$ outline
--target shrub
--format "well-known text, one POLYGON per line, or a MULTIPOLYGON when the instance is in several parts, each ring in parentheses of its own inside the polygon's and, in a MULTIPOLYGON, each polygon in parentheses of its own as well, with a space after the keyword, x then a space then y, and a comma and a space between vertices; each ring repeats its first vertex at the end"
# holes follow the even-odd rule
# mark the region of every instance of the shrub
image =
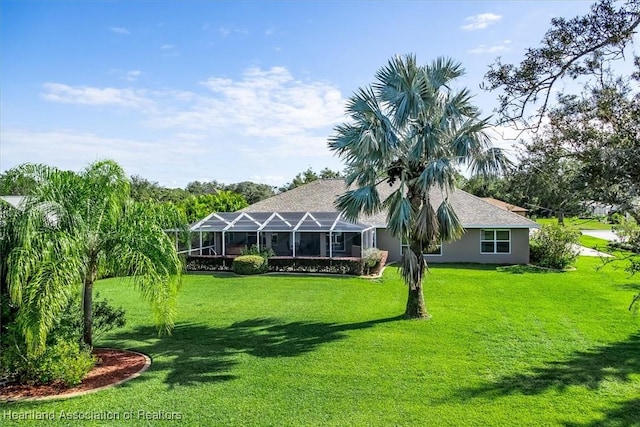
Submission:
POLYGON ((355 258, 347 257, 343 258, 339 257, 330 258, 326 257, 301 257, 297 258, 289 257, 275 257, 269 260, 269 270, 276 272, 313 273, 336 274, 362 275, 364 270, 364 264, 362 258, 355 258))
POLYGON ((247 275, 260 274, 266 272, 268 269, 268 264, 266 259, 259 255, 243 255, 236 257, 233 261, 233 269, 234 273, 242 275, 247 275))
POLYGON ((186 271, 227 271, 231 270, 233 259, 226 257, 210 257, 188 256, 186 259, 186 271))
POLYGON ((15 325, 9 328, 9 332, 2 337, 2 353, 0 357, 3 376, 9 377, 22 383, 33 384, 39 384, 60 383, 66 386, 78 385, 94 365, 96 360, 89 349, 75 342, 63 339, 55 339, 50 341, 43 352, 37 355, 29 355, 26 351, 26 347, 15 325))
MULTIPOLYGON (((126 322, 124 309, 112 307, 107 300, 101 297, 98 291, 94 296, 93 300, 92 321, 92 328, 94 340, 103 334, 116 328, 120 328, 125 326, 126 322)), ((69 302, 59 321, 58 325, 54 328, 54 332, 57 337, 72 341, 82 342, 83 326, 83 314, 81 297, 78 293, 69 302)))
MULTIPOLYGON (((10 323, 3 325, 2 332, 0 336, 0 376, 11 378, 20 382, 35 384, 60 383, 67 386, 77 385, 91 369, 95 363, 95 359, 90 350, 82 344, 82 332, 83 326, 81 300, 80 295, 76 294, 72 297, 64 311, 49 334, 44 352, 37 355, 29 355, 26 350, 25 339, 13 318, 10 323)), ((107 301, 96 294, 93 303, 93 323, 94 337, 118 327, 122 327, 125 323, 124 310, 120 308, 113 308, 107 301)))
POLYGON ((362 256, 364 267, 366 271, 366 274, 371 274, 371 270, 379 266, 382 260, 383 256, 383 252, 377 248, 369 248, 364 250, 362 256))
POLYGON ((640 227, 637 223, 633 218, 627 218, 623 216, 619 217, 617 225, 613 227, 614 230, 619 237, 621 242, 629 244, 632 247, 640 247, 640 227))
POLYGON ((266 259, 271 257, 275 255, 275 252, 270 248, 260 248, 256 245, 252 245, 249 247, 245 247, 241 250, 240 255, 257 255, 262 257, 266 259))
POLYGON ((575 247, 579 240, 580 232, 573 228, 561 226, 557 224, 549 224, 544 226, 534 234, 530 241, 531 259, 533 263, 543 267, 558 269, 563 269, 573 264, 578 257, 578 251, 575 247))

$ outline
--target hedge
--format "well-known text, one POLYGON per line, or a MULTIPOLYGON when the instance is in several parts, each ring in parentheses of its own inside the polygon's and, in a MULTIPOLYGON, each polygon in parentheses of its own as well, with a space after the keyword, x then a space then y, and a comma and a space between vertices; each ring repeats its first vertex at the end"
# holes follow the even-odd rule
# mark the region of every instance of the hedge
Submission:
MULTIPOLYGON (((272 257, 268 259, 268 271, 275 272, 310 273, 321 273, 351 275, 363 275, 364 271, 364 261, 360 258, 337 258, 315 257, 272 257)), ((188 256, 186 259, 186 267, 187 271, 233 271, 233 263, 234 257, 210 256, 188 256)))

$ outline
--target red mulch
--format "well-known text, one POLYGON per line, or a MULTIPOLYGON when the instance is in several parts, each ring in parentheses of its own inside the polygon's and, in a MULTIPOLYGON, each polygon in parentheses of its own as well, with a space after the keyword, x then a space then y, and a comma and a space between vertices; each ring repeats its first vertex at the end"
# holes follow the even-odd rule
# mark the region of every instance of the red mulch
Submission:
POLYGON ((17 400, 28 398, 41 398, 53 396, 64 396, 69 394, 88 391, 118 382, 128 378, 141 370, 146 363, 146 359, 143 355, 124 350, 108 349, 94 349, 94 353, 98 358, 98 362, 81 383, 74 387, 68 388, 60 384, 39 385, 11 384, 0 387, 0 401, 17 400))

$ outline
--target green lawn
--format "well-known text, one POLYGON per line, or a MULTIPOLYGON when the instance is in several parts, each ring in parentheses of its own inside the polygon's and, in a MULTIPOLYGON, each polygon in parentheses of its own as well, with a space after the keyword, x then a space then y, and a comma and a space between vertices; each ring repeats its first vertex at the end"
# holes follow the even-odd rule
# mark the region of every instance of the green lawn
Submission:
MULTIPOLYGON (((594 219, 582 219, 575 217, 569 217, 564 220, 565 225, 572 226, 581 230, 611 230, 612 224, 605 223, 594 219)), ((557 218, 539 218, 535 221, 542 225, 546 224, 557 223, 557 218)))
POLYGON ((323 426, 327 425, 484 426, 560 425, 583 426, 612 425, 631 426, 640 423, 640 319, 626 311, 633 294, 639 290, 638 280, 610 267, 595 271, 599 259, 582 257, 576 271, 562 273, 502 271, 493 267, 453 265, 432 267, 425 294, 433 317, 432 321, 405 321, 397 316, 403 312, 406 290, 395 268, 387 268, 382 280, 334 277, 195 275, 186 276, 179 299, 179 316, 173 336, 159 339, 151 326, 149 311, 134 291, 111 279, 97 283, 99 292, 127 310, 128 327, 100 339, 98 345, 137 349, 153 357, 153 365, 143 376, 118 387, 90 395, 60 401, 4 405, 3 425, 9 425, 6 413, 53 412, 57 420, 46 425, 69 425, 59 413, 92 415, 84 412, 118 415, 121 421, 90 421, 89 425, 143 425, 152 423, 139 416, 180 416, 182 425, 216 425, 323 426), (133 422, 123 420, 132 413, 133 422))

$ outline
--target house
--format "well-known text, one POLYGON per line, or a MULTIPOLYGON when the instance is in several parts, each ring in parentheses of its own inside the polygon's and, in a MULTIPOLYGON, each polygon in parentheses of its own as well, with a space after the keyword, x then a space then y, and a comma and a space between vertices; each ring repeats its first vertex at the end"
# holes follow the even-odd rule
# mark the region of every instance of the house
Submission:
MULTIPOLYGON (((345 220, 334 206, 336 198, 345 192, 345 183, 341 178, 315 181, 263 200, 235 213, 214 213, 191 227, 191 231, 198 241, 192 243, 192 253, 226 255, 238 253, 238 248, 253 244, 273 249, 276 255, 295 256, 359 257, 365 248, 375 247, 389 252, 388 261, 399 261, 406 245, 387 231, 386 211, 370 216, 363 216, 356 224, 345 220)), ((539 227, 536 223, 520 215, 498 207, 482 199, 457 189, 449 199, 466 230, 462 238, 453 242, 444 242, 434 252, 424 255, 428 262, 466 262, 500 264, 524 264, 529 262, 529 229, 539 227)), ((394 189, 384 182, 378 188, 383 201, 394 189)), ((439 190, 433 189, 431 195, 432 203, 437 207, 443 200, 439 190)))
POLYGON ((527 215, 528 209, 515 205, 494 198, 488 197, 482 198, 482 199, 500 208, 517 214, 523 216, 523 217, 527 215))

